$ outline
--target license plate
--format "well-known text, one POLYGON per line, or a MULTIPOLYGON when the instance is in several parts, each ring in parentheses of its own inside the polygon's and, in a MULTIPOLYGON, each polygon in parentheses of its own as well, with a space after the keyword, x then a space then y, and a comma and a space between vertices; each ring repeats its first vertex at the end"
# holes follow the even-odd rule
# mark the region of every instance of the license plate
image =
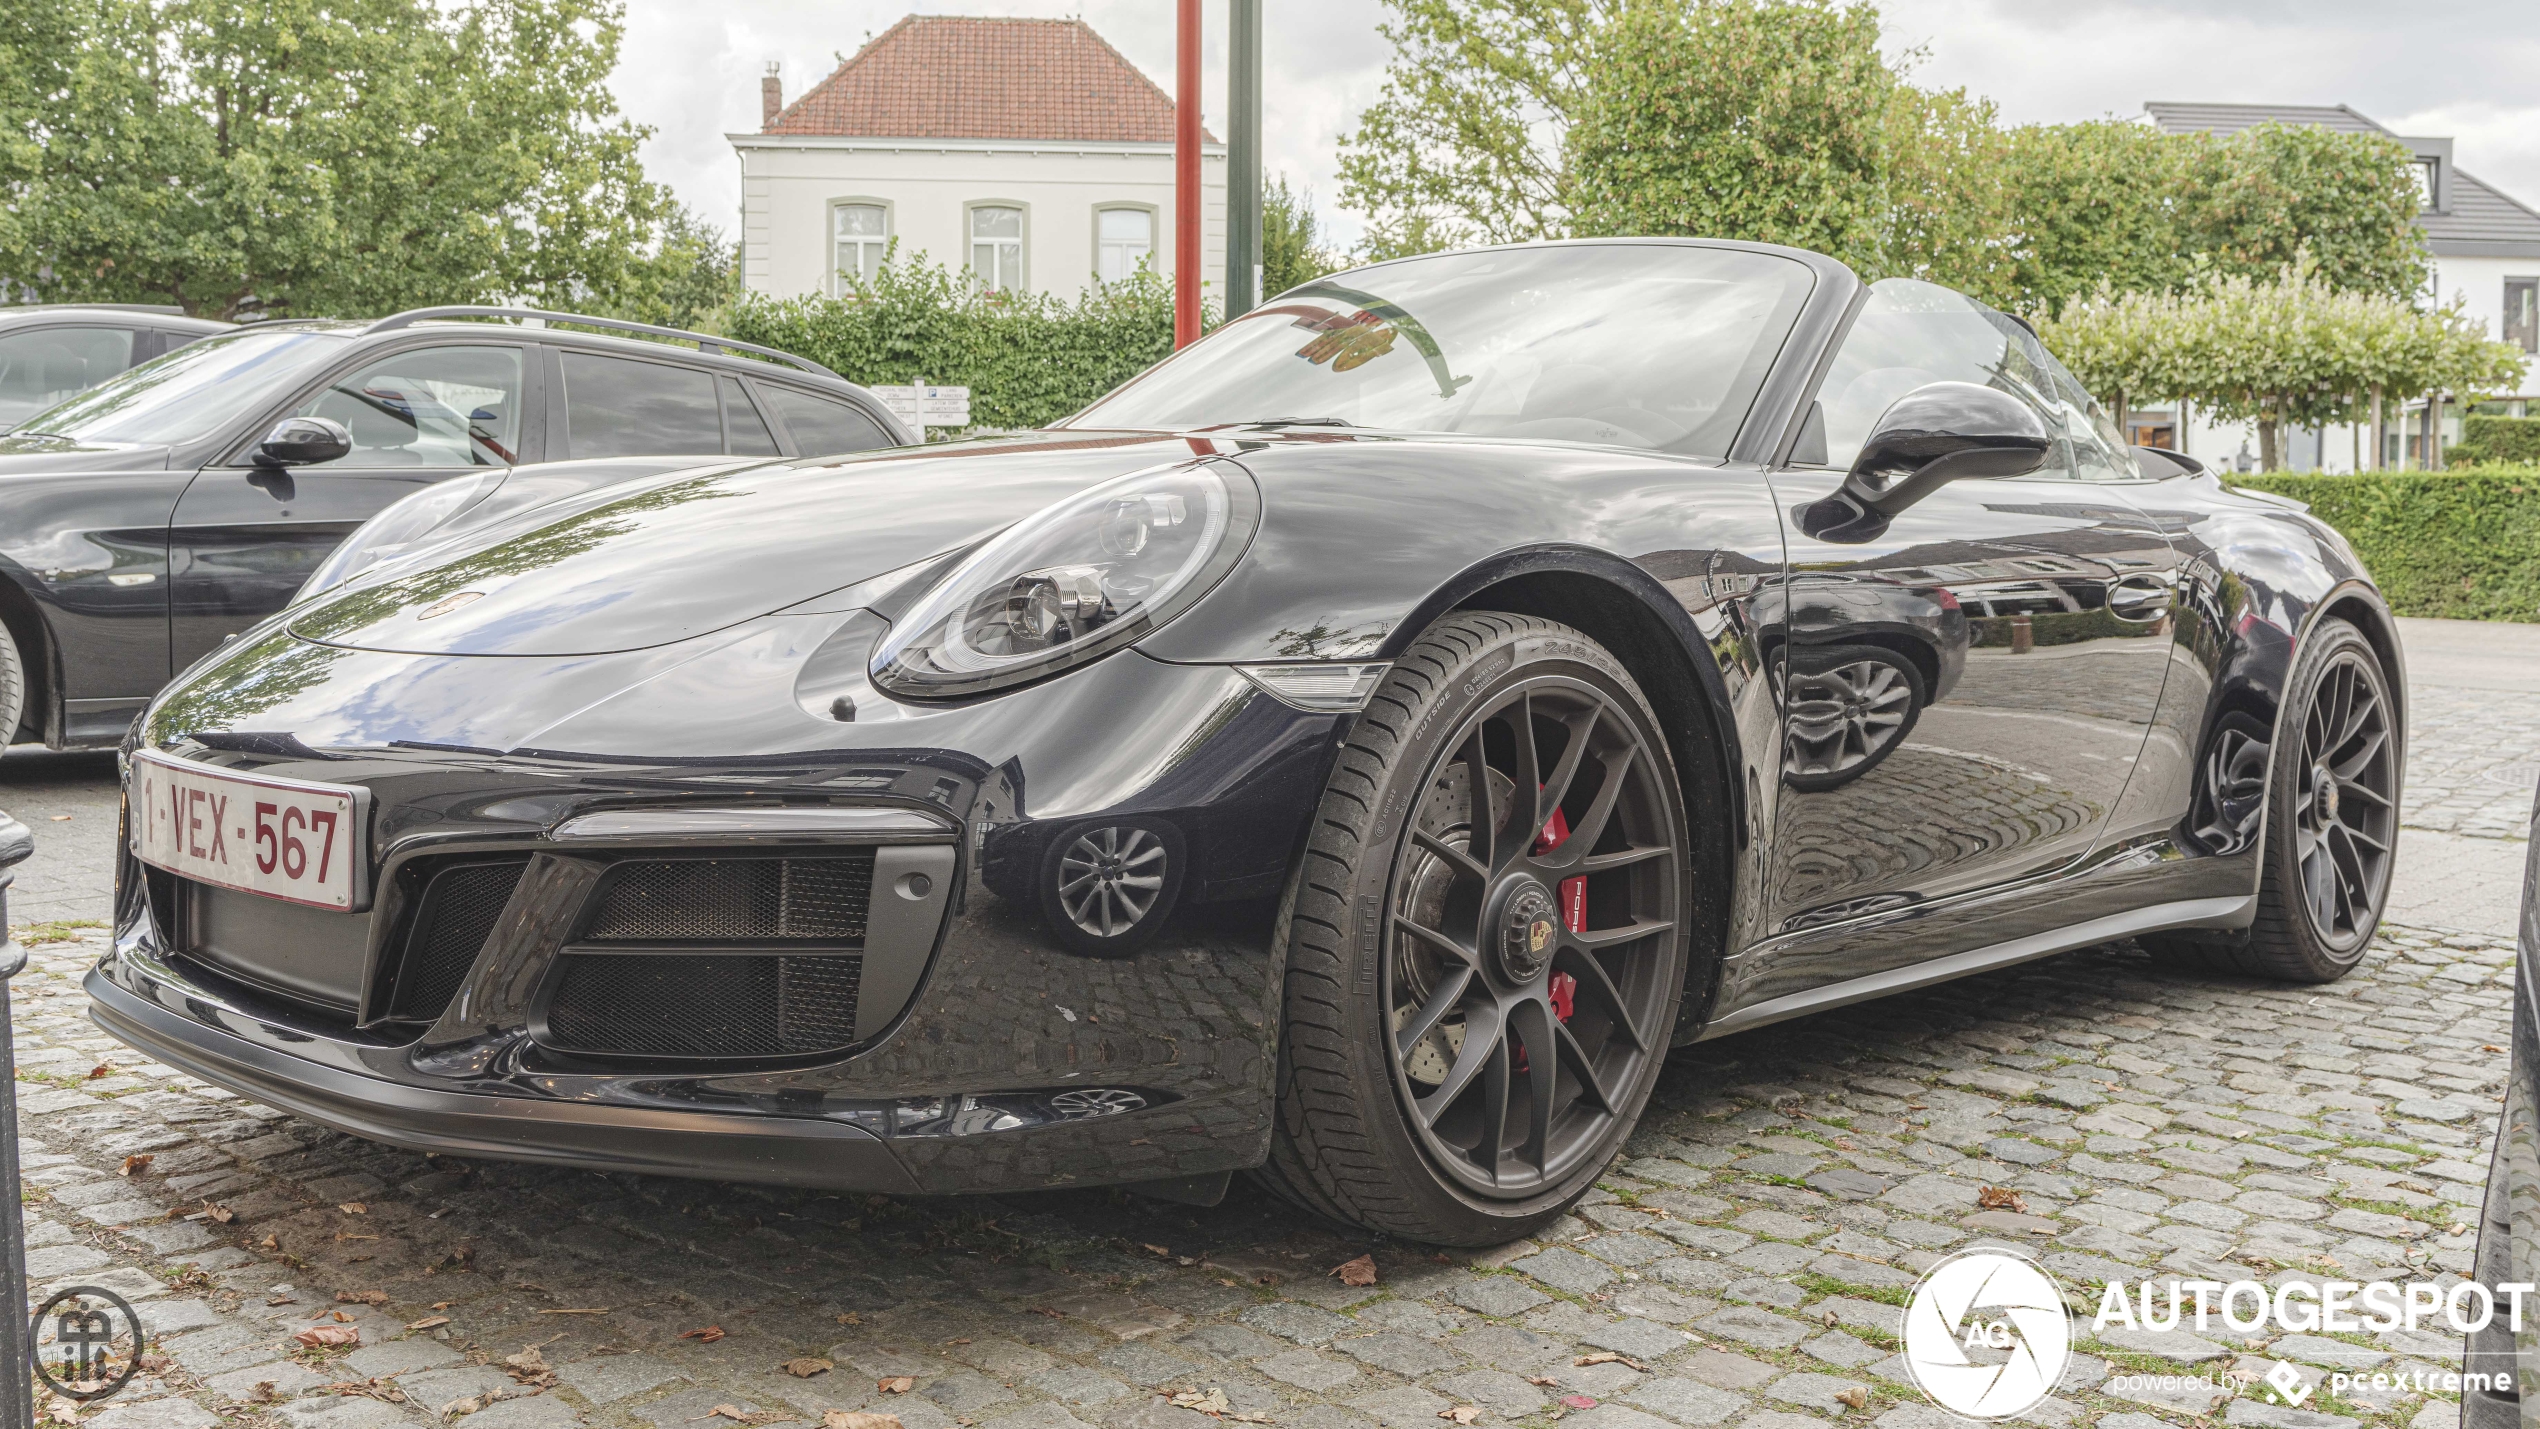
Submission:
POLYGON ((366 888, 363 840, 369 791, 212 769, 145 752, 133 757, 127 795, 133 853, 142 861, 201 882, 321 908, 350 912, 361 905, 366 888))

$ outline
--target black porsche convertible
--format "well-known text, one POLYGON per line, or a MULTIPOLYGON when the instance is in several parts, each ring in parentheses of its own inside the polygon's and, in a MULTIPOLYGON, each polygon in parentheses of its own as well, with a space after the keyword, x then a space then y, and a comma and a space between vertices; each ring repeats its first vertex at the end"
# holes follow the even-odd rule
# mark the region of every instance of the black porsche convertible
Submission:
POLYGON ((116 944, 88 980, 99 1022, 149 1055, 315 1121, 401 1146, 619 1170, 926 1194, 1113 1184, 1207 1204, 1242 1170, 1329 1217, 1443 1244, 1506 1242, 1569 1207, 1625 1141, 1671 1047, 2117 938, 2179 963, 2325 982, 2359 961, 2388 887, 2402 755, 2401 658, 2387 608, 2345 542, 2290 501, 2229 490, 2194 462, 2129 448, 2025 324, 1947 290, 1784 248, 1687 240, 1608 240, 1456 252, 1370 266, 1288 291, 1047 431, 829 459, 731 462, 642 477, 427 532, 260 625, 178 677, 130 738, 116 944))

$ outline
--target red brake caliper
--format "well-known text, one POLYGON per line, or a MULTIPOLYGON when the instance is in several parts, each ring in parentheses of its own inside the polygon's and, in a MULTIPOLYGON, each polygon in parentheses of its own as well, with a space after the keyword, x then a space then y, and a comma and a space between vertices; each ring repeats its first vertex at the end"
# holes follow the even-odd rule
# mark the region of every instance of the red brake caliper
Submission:
MULTIPOLYGON (((1586 928, 1586 876, 1577 875, 1560 881, 1557 894, 1563 923, 1572 933, 1584 932, 1586 928)), ((1549 980, 1548 995, 1557 1017, 1566 1024, 1574 1013, 1575 978, 1568 973, 1555 971, 1549 980)), ((1558 849, 1569 837, 1570 830, 1563 812, 1557 807, 1534 844, 1532 853, 1538 857, 1558 849)))

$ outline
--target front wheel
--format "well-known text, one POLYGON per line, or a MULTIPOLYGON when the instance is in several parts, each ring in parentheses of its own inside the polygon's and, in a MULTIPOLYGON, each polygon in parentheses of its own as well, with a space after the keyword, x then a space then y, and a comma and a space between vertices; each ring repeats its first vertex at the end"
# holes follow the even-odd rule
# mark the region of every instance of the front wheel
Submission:
POLYGON ((1574 629, 1531 617, 1470 611, 1443 618, 1406 651, 1360 715, 1329 782, 1285 921, 1287 972, 1279 1115, 1265 1181, 1311 1209, 1360 1226, 1444 1245, 1492 1245, 1516 1239, 1558 1216, 1589 1188, 1629 1134, 1647 1101, 1672 1035, 1688 949, 1685 819, 1673 762, 1647 700, 1614 656, 1574 629))
POLYGON ((24 713, 27 684, 23 662, 12 635, 5 626, 0 626, 0 754, 4 754, 14 740, 24 713))

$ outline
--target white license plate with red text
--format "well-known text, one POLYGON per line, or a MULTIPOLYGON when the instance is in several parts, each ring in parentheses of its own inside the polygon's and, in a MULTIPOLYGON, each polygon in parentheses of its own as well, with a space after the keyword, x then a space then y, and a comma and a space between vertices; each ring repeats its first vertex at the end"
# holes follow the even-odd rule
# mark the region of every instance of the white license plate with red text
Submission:
POLYGON ((355 910, 365 890, 363 838, 369 791, 212 769, 145 752, 133 757, 127 792, 132 850, 141 861, 202 882, 337 911, 355 910))

